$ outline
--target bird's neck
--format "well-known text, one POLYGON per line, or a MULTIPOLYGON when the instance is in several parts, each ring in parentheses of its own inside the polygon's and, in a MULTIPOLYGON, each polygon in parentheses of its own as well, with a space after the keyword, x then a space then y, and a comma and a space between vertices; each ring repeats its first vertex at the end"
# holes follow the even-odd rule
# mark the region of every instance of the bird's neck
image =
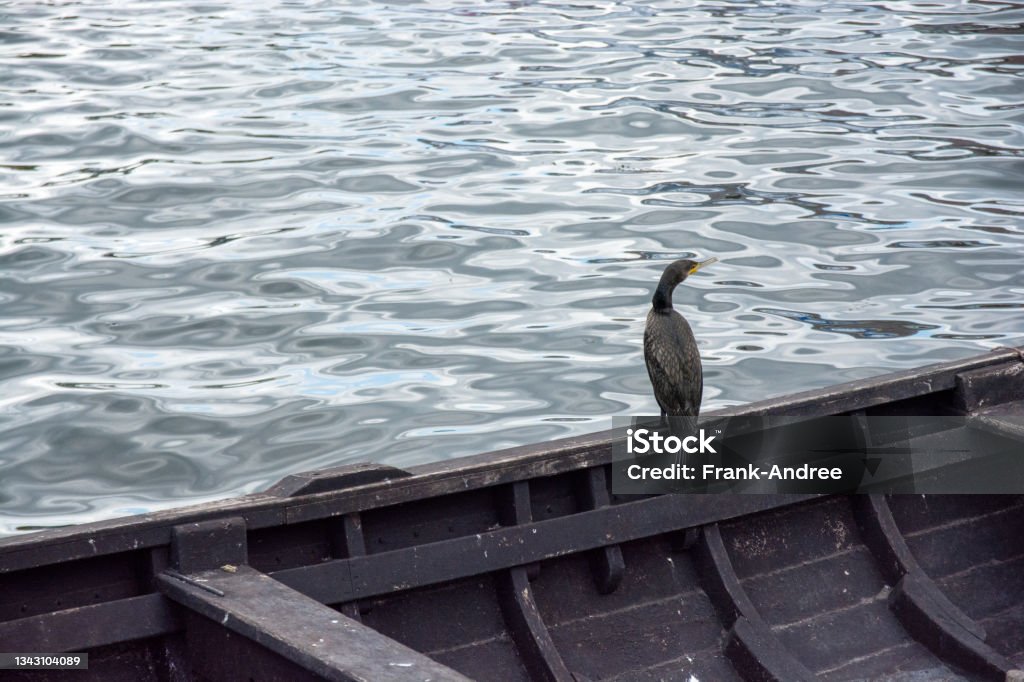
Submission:
POLYGON ((659 283, 652 300, 652 305, 655 312, 667 312, 673 310, 672 299, 672 295, 676 285, 671 283, 664 278, 659 283))

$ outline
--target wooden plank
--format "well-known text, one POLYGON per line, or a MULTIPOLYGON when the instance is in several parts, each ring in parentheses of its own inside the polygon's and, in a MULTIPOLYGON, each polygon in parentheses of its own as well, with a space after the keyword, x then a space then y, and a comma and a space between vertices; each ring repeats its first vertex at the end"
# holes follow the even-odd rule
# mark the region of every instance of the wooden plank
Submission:
POLYGON ((533 562, 693 527, 821 497, 817 495, 664 495, 513 527, 504 527, 485 533, 370 555, 274 572, 276 579, 321 602, 331 604, 365 598, 528 564, 533 562))
MULTIPOLYGON (((171 527, 184 523, 204 521, 223 516, 242 516, 250 529, 329 517, 463 490, 550 475, 608 463, 613 432, 608 431, 411 468, 409 478, 374 482, 341 491, 324 492, 297 498, 282 498, 262 493, 229 500, 0 539, 0 573, 84 557, 169 544, 171 527)), ((781 414, 799 416, 821 416, 849 411, 954 388, 958 373, 1006 362, 1020 362, 1019 350, 1005 349, 970 358, 877 377, 711 412, 707 419, 745 415, 781 414)))
MULTIPOLYGON (((228 646, 244 648, 255 645, 273 653, 299 668, 324 679, 343 682, 354 681, 405 682, 416 680, 468 682, 468 678, 287 587, 270 577, 247 566, 240 566, 231 571, 219 569, 204 571, 188 576, 188 582, 163 572, 157 579, 158 586, 167 596, 207 619, 239 637, 226 641, 228 646)), ((237 662, 245 659, 225 651, 216 653, 237 662)), ((239 677, 245 679, 246 671, 236 671, 239 677)))
POLYGON ((0 623, 0 646, 6 652, 44 652, 51 653, 78 652, 105 645, 169 634, 181 628, 182 623, 172 604, 159 593, 140 596, 48 613, 0 623))
POLYGON ((147 567, 150 552, 142 551, 103 556, 72 562, 62 562, 43 566, 36 570, 17 573, 0 575, 0 622, 136 596, 149 592, 147 567))

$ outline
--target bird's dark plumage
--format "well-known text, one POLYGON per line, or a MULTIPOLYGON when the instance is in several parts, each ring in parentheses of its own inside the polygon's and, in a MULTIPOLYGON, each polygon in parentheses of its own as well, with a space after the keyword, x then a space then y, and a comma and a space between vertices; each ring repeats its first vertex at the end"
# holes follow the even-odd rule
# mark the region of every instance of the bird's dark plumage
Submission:
POLYGON ((698 347, 689 324, 672 306, 672 294, 676 286, 697 270, 717 260, 713 258, 700 262, 681 260, 673 262, 665 269, 652 300, 652 308, 647 317, 644 338, 644 351, 645 361, 656 399, 664 416, 668 416, 673 433, 678 430, 670 417, 687 417, 679 428, 689 430, 695 425, 701 402, 703 385, 701 361, 698 347))

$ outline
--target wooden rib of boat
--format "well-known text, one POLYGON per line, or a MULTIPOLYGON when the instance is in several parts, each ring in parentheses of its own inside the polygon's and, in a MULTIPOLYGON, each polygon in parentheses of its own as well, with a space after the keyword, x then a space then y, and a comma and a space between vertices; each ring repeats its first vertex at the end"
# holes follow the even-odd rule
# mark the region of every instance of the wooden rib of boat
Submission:
MULTIPOLYGON (((150 680, 583 680, 1001 680, 1024 663, 1024 497, 1011 495, 665 495, 619 498, 609 492, 610 432, 400 470, 374 465, 348 466, 288 477, 266 492, 222 502, 0 539, 0 652, 88 652, 89 670, 0 671, 5 679, 150 680)), ((1024 364, 1020 350, 1005 349, 966 359, 719 411, 716 415, 965 415, 967 427, 1024 443, 1024 364)))

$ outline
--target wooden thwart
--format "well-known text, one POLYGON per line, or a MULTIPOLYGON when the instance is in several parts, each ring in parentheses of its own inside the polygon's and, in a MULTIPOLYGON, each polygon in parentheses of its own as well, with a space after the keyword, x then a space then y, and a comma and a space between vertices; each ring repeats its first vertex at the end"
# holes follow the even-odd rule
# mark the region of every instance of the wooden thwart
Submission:
MULTIPOLYGON (((207 660, 198 662, 200 668, 218 669, 219 659, 231 662, 231 675, 244 680, 251 673, 237 668, 249 659, 265 670, 262 658, 268 651, 300 670, 328 680, 351 681, 407 682, 411 680, 455 681, 468 682, 468 678, 397 642, 283 585, 269 576, 246 566, 213 569, 186 576, 187 580, 165 573, 157 577, 158 588, 168 597, 208 620, 207 626, 214 624, 238 637, 223 639, 215 650, 205 652, 207 660), (225 646, 243 648, 243 652, 224 650, 225 646)), ((278 678, 287 675, 287 667, 278 665, 278 678)))

